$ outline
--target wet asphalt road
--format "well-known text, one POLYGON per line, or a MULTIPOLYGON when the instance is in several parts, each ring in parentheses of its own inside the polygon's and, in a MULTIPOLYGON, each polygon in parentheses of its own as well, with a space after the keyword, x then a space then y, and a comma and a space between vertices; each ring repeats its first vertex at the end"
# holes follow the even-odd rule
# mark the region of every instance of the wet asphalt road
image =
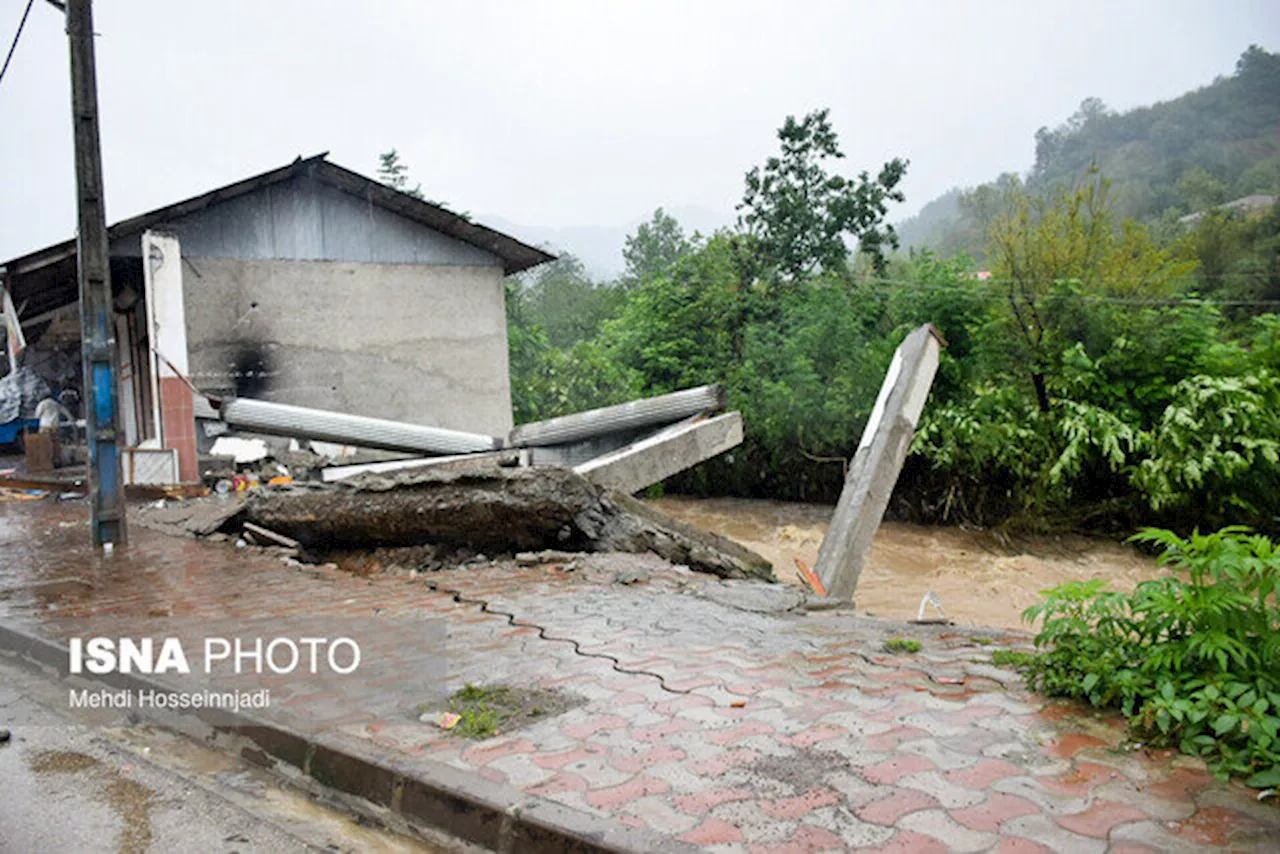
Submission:
POLYGON ((76 725, 68 716, 65 686, 0 656, 0 727, 12 730, 11 740, 0 745, 0 854, 79 852, 276 852, 347 851, 406 852, 443 851, 395 835, 362 827, 344 815, 318 805, 304 794, 281 787, 264 772, 188 740, 147 727, 107 728, 76 725))

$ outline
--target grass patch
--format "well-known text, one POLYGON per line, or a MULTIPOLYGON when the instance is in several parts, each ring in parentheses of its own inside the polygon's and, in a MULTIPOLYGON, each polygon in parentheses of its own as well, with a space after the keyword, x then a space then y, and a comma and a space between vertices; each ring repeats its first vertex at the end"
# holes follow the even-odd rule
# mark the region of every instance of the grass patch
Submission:
POLYGON ((974 636, 969 638, 969 641, 975 645, 986 646, 990 645, 994 643, 993 639, 984 637, 974 636))
POLYGON ((1024 669, 1032 665, 1038 658, 1037 653, 1020 650, 998 649, 991 652, 991 663, 998 667, 1009 667, 1017 669, 1024 669))
POLYGON ((914 654, 919 652, 922 648, 919 641, 912 639, 898 637, 887 640, 883 647, 884 651, 892 653, 899 653, 914 654))
MULTIPOLYGON (((448 709, 460 716, 460 720, 450 732, 465 738, 481 740, 521 727, 540 719, 559 714, 581 703, 581 700, 555 691, 521 688, 503 685, 480 686, 468 684, 450 696, 447 702, 448 709)), ((419 711, 427 711, 425 706, 419 711)))

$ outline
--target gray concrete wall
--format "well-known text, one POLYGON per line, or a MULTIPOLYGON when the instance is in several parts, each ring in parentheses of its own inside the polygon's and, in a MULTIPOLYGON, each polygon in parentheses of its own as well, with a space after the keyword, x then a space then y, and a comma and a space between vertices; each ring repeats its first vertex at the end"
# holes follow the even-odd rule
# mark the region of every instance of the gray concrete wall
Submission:
POLYGON ((236 387, 236 370, 260 357, 268 374, 252 396, 267 400, 503 436, 512 426, 502 267, 470 264, 434 265, 332 261, 238 259, 197 255, 184 240, 184 290, 190 367, 196 384, 204 390, 223 391, 236 387))

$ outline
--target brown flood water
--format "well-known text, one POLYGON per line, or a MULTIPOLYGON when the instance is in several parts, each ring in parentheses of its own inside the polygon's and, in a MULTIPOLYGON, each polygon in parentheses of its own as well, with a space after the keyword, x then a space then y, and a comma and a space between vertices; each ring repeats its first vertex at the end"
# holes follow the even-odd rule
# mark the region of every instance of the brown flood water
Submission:
MULTIPOLYGON (((1162 574, 1154 561, 1126 545, 1078 536, 1022 537, 1007 546, 989 532, 886 522, 877 532, 869 560, 860 580, 855 602, 860 611, 896 618, 915 618, 923 595, 932 590, 938 597, 947 617, 960 624, 1028 629, 1020 618, 1021 611, 1039 600, 1039 591, 1070 580, 1107 579, 1111 589, 1129 591, 1140 581, 1162 574)), ((800 584, 795 558, 813 568, 833 507, 822 505, 752 499, 667 497, 649 502, 674 517, 728 537, 760 553, 774 564, 776 575, 785 583, 800 584)), ((937 616, 931 607, 926 616, 937 616)))

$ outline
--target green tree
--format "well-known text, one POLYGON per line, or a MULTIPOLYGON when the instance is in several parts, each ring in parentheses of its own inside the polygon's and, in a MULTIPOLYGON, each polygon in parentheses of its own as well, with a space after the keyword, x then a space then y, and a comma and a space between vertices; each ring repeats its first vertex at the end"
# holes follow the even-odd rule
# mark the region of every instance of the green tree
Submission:
POLYGON ((1022 187, 1010 184, 1006 189, 1004 211, 995 217, 988 231, 987 255, 992 265, 992 287, 1006 305, 1008 329, 1019 348, 1016 355, 1033 387, 1040 411, 1048 412, 1051 406, 1047 377, 1054 369, 1057 355, 1078 336, 1079 328, 1072 329, 1082 298, 1133 298, 1165 295, 1173 278, 1187 271, 1186 265, 1175 264, 1170 253, 1157 247, 1141 227, 1132 222, 1117 230, 1107 201, 1108 183, 1092 168, 1073 186, 1060 186, 1048 196, 1031 196, 1022 187))
POLYGON ((897 157, 885 164, 874 179, 865 171, 853 180, 828 172, 828 161, 843 159, 837 136, 829 121, 827 108, 810 113, 799 121, 789 115, 777 134, 781 147, 781 156, 770 157, 762 167, 753 167, 746 175, 739 225, 757 241, 758 257, 765 271, 774 271, 796 282, 818 269, 837 274, 846 268, 849 254, 846 237, 858 240, 860 249, 869 255, 877 271, 884 269, 886 249, 897 249, 898 241, 893 226, 885 222, 888 204, 906 198, 897 187, 905 174, 908 162, 897 157))
POLYGON ((603 321, 618 312, 624 295, 620 288, 593 282, 582 263, 576 256, 566 252, 553 261, 539 266, 531 274, 522 296, 530 321, 544 331, 551 345, 560 348, 568 348, 595 335, 603 321))
POLYGON ((1194 212, 1207 210, 1229 200, 1230 191, 1224 183, 1201 167, 1197 166, 1185 170, 1177 180, 1176 189, 1190 211, 1194 212))
POLYGON ((632 287, 636 284, 656 277, 669 275, 678 260, 691 250, 692 246, 676 219, 667 214, 661 207, 655 210, 650 221, 640 225, 634 234, 626 237, 623 255, 626 265, 622 280, 623 286, 632 287))
POLYGON ((408 168, 400 158, 395 148, 379 155, 378 180, 385 185, 405 194, 417 199, 425 199, 419 183, 410 188, 409 183, 408 168))

